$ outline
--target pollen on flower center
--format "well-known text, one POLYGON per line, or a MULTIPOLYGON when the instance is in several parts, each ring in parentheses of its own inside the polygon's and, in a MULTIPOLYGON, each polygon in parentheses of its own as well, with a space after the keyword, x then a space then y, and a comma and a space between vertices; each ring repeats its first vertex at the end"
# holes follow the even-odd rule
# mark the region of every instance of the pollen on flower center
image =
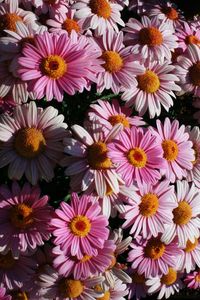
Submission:
POLYGON ((153 46, 157 46, 161 45, 163 41, 163 37, 162 34, 157 28, 153 27, 145 27, 147 28, 142 28, 139 33, 139 42, 143 45, 153 46))
POLYGON ((90 231, 91 227, 91 223, 89 219, 86 216, 78 215, 77 216, 73 218, 69 225, 69 227, 72 233, 77 236, 82 237, 83 237, 87 236, 90 231))
POLYGON ((12 299, 19 300, 29 300, 26 292, 20 291, 13 291, 12 293, 11 291, 12 299))
POLYGON ((76 21, 72 19, 68 18, 63 22, 62 27, 62 28, 68 32, 69 33, 71 33, 72 30, 74 30, 78 33, 80 32, 80 28, 77 22, 78 21, 76 21))
POLYGON ((100 300, 110 300, 110 291, 108 290, 109 291, 105 291, 104 296, 97 299, 100 300))
POLYGON ((111 161, 107 156, 107 152, 108 152, 106 144, 102 142, 96 142, 87 148, 87 156, 88 162, 91 168, 98 170, 101 169, 107 169, 111 167, 112 166, 112 162, 111 161))
POLYGON ((165 244, 158 238, 151 238, 147 243, 147 244, 144 251, 146 257, 150 258, 154 260, 158 259, 163 256, 163 255, 165 251, 165 244))
POLYGON ((190 67, 189 71, 189 75, 190 79, 195 86, 200 86, 200 61, 198 61, 198 62, 191 67, 190 67))
POLYGON ((132 282, 137 284, 141 284, 145 283, 145 278, 144 274, 141 275, 136 272, 134 274, 133 272, 132 278, 132 282))
POLYGON ((162 11, 166 16, 168 19, 173 20, 177 20, 179 15, 177 11, 177 10, 172 7, 164 7, 162 10, 162 11))
POLYGON ((184 200, 180 202, 179 203, 178 207, 173 210, 173 216, 174 216, 173 220, 175 224, 180 225, 184 225, 188 223, 191 220, 192 216, 192 209, 190 205, 184 200))
POLYGON ((195 277, 195 281, 198 282, 200 282, 200 273, 198 273, 195 277))
POLYGON ((158 76, 153 71, 147 70, 144 74, 140 75, 137 76, 138 85, 139 89, 140 89, 148 93, 154 93, 159 89, 160 85, 160 81, 158 76))
POLYGON ((135 167, 141 168, 145 167, 145 166, 147 162, 147 156, 144 150, 140 148, 136 147, 137 148, 130 149, 127 154, 127 157, 130 164, 131 164, 135 167))
POLYGON ((162 143, 162 147, 164 152, 163 157, 168 161, 172 161, 176 160, 177 157, 179 152, 177 143, 175 141, 171 140, 164 140, 162 143))
POLYGON ((52 79, 58 79, 62 77, 66 73, 67 69, 67 64, 64 59, 61 56, 57 55, 50 55, 42 59, 40 66, 41 72, 52 79))
POLYGON ((159 206, 159 202, 158 198, 155 194, 149 193, 145 195, 141 198, 141 203, 139 205, 139 209, 142 216, 148 217, 152 216, 156 213, 159 206))
POLYGON ((79 297, 82 293, 84 289, 84 285, 83 284, 80 280, 66 279, 62 279, 60 283, 59 284, 59 289, 62 294, 64 297, 65 298, 74 298, 79 297))
POLYGON ((92 257, 93 256, 85 255, 84 255, 80 261, 83 263, 91 259, 92 257))
POLYGON ((200 44, 200 40, 195 36, 193 35, 188 35, 187 37, 186 35, 185 42, 187 44, 196 44, 196 45, 200 44))
POLYGON ((197 246, 199 241, 197 240, 199 239, 195 238, 195 242, 193 244, 189 239, 186 244, 186 248, 183 250, 186 252, 190 252, 194 250, 197 246))
POLYGON ((91 9, 92 13, 98 15, 99 17, 103 17, 104 19, 108 19, 111 15, 112 9, 111 11, 111 7, 108 1, 106 0, 90 0, 89 5, 91 9))
POLYGON ((167 274, 162 276, 161 279, 161 283, 170 286, 168 285, 172 285, 177 279, 177 271, 172 268, 169 268, 168 272, 167 274))
POLYGON ((0 19, 0 35, 3 35, 4 34, 3 31, 4 30, 16 31, 16 22, 18 21, 23 22, 22 18, 15 13, 7 13, 3 15, 2 15, 0 19))
POLYGON ((25 229, 32 225, 34 221, 33 216, 33 209, 30 207, 23 203, 16 205, 15 206, 11 208, 10 215, 10 219, 12 224, 16 227, 21 229, 25 229))
POLYGON ((120 54, 114 51, 104 51, 101 57, 105 62, 102 66, 106 69, 105 70, 109 72, 110 73, 118 72, 123 66, 123 60, 120 55, 120 54))
POLYGON ((10 269, 14 266, 15 262, 15 261, 12 255, 11 251, 10 251, 5 255, 0 254, 0 268, 5 269, 10 269))
POLYGON ((16 134, 14 141, 14 147, 19 156, 30 159, 35 157, 45 150, 46 144, 46 143, 45 139, 41 130, 34 128, 24 128, 19 130, 16 134))
POLYGON ((125 127, 129 127, 130 126, 129 122, 125 116, 124 115, 120 115, 120 114, 118 115, 113 115, 108 118, 108 120, 111 124, 113 126, 120 123, 121 124, 125 127))

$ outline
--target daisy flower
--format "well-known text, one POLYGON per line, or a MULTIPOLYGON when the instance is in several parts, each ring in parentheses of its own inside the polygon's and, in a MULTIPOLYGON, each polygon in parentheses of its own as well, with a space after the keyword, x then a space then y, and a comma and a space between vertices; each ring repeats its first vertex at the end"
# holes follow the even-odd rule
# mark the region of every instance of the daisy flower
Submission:
POLYGON ((83 24, 83 28, 86 29, 94 29, 97 35, 101 35, 107 30, 113 29, 117 32, 119 32, 118 23, 121 27, 125 25, 122 19, 121 18, 120 11, 122 11, 124 7, 116 3, 113 3, 107 0, 79 0, 75 2, 75 4, 71 7, 77 9, 75 15, 78 19, 82 19, 84 21, 83 24))
POLYGON ((181 86, 183 92, 186 93, 190 93, 194 95, 195 96, 200 97, 200 47, 194 44, 192 45, 188 45, 188 47, 184 54, 184 55, 179 56, 177 59, 177 63, 175 71, 175 74, 179 77, 180 81, 179 85, 181 86))
POLYGON ((195 238, 195 242, 193 243, 189 240, 187 240, 185 249, 184 247, 183 250, 183 254, 178 257, 178 260, 177 265, 179 266, 179 270, 184 271, 185 269, 187 273, 188 273, 196 268, 196 264, 199 268, 200 266, 200 239, 195 238))
POLYGON ((100 94, 104 89, 111 89, 117 95, 122 87, 127 88, 131 86, 131 82, 135 82, 135 75, 141 75, 142 73, 139 62, 135 62, 134 55, 130 53, 130 47, 125 47, 123 43, 123 32, 117 33, 112 30, 107 30, 102 36, 96 39, 96 41, 100 49, 101 53, 101 59, 103 60, 103 64, 104 72, 100 72, 97 76, 97 90, 100 94))
POLYGON ((138 237, 135 241, 131 243, 130 247, 133 249, 129 252, 127 261, 132 263, 131 268, 136 269, 139 275, 143 274, 147 277, 160 275, 167 274, 169 267, 175 268, 177 263, 177 256, 181 254, 182 250, 178 246, 175 240, 169 244, 165 244, 165 243, 161 241, 161 237, 160 235, 156 237, 152 237, 149 239, 143 239, 142 237, 138 237))
POLYGON ((148 293, 150 294, 159 292, 158 295, 157 299, 162 299, 163 297, 166 299, 167 299, 172 295, 173 295, 181 289, 183 288, 183 284, 181 280, 180 281, 180 276, 174 268, 169 268, 168 271, 168 273, 161 276, 152 277, 150 278, 146 281, 146 285, 150 288, 148 288, 148 293))
POLYGON ((0 195, 1 199, 0 210, 0 250, 6 252, 10 249, 14 258, 18 258, 21 252, 25 252, 28 250, 34 250, 38 246, 44 245, 44 241, 49 239, 51 231, 49 225, 51 217, 51 209, 48 203, 48 196, 40 197, 40 190, 37 186, 32 188, 27 182, 21 190, 20 187, 16 182, 13 182, 11 191, 7 186, 0 186, 0 195))
POLYGON ((112 142, 108 144, 108 156, 116 166, 116 172, 121 174, 122 178, 129 187, 135 180, 138 184, 143 182, 148 183, 155 184, 161 177, 159 169, 164 168, 165 164, 162 157, 163 153, 162 148, 158 145, 156 137, 152 135, 148 129, 145 133, 141 128, 131 127, 133 128, 127 128, 123 131, 118 134, 118 138, 113 140, 112 142))
POLYGON ((147 294, 147 288, 145 282, 145 278, 144 274, 140 275, 141 274, 138 274, 137 270, 130 269, 128 270, 130 277, 131 275, 132 281, 132 282, 128 284, 128 288, 129 292, 128 297, 129 300, 133 299, 140 300, 141 298, 145 298, 147 294))
POLYGON ((36 8, 35 13, 38 15, 45 14, 43 15, 50 14, 48 15, 52 18, 56 15, 60 15, 66 13, 68 8, 68 4, 69 0, 34 0, 34 5, 36 8))
POLYGON ((192 161, 195 161, 194 151, 192 148, 193 145, 191 141, 189 141, 189 134, 185 130, 184 124, 179 127, 179 121, 175 120, 171 122, 169 118, 165 118, 164 124, 162 124, 160 120, 156 121, 157 126, 157 130, 152 128, 150 129, 157 138, 157 143, 162 147, 164 152, 163 157, 166 163, 164 170, 161 170, 162 174, 166 176, 167 180, 174 183, 176 179, 180 180, 187 175, 187 170, 192 170, 193 166, 192 161))
POLYGON ((117 99, 112 100, 112 102, 107 101, 103 101, 101 99, 97 101, 97 104, 91 104, 90 107, 88 114, 90 120, 93 121, 96 119, 103 125, 103 130, 107 133, 117 124, 122 124, 122 129, 133 126, 143 126, 146 124, 141 117, 135 116, 131 116, 132 112, 132 109, 125 107, 120 105, 117 99))
POLYGON ((155 186, 148 184, 143 183, 139 188, 138 192, 132 198, 129 202, 129 205, 125 205, 125 213, 121 214, 121 217, 126 220, 122 227, 123 228, 127 228, 131 226, 130 234, 135 238, 141 234, 143 238, 148 238, 152 236, 156 237, 159 232, 164 232, 164 224, 171 224, 173 217, 172 210, 177 207, 177 205, 173 186, 169 186, 169 181, 161 181, 163 182, 158 182, 155 186))
POLYGON ((0 121, 0 139, 3 143, 0 152, 0 166, 1 168, 9 164, 8 173, 8 178, 18 180, 22 178, 23 174, 25 174, 26 178, 34 185, 42 178, 49 182, 54 176, 53 169, 57 162, 61 159, 63 151, 63 146, 62 142, 63 138, 67 136, 67 124, 63 123, 64 119, 64 115, 58 115, 58 111, 54 108, 50 106, 43 110, 42 108, 37 108, 35 102, 30 102, 29 104, 25 104, 21 106, 17 106, 14 110, 13 116, 11 117, 7 115, 4 117, 4 121, 0 121))
POLYGON ((88 278, 92 275, 99 275, 105 271, 110 265, 112 261, 114 252, 116 247, 112 240, 107 240, 104 244, 102 249, 97 249, 97 256, 92 256, 85 254, 80 260, 76 257, 71 255, 67 255, 61 250, 59 246, 55 247, 53 250, 55 257, 53 261, 53 265, 60 275, 67 277, 73 275, 77 279, 83 279, 88 278))
POLYGON ((101 60, 96 59, 99 55, 98 51, 91 46, 86 48, 86 38, 78 39, 75 41, 66 34, 59 34, 45 32, 42 34, 35 36, 35 45, 26 44, 26 45, 22 51, 23 56, 21 56, 18 60, 20 66, 18 71, 21 76, 21 79, 25 81, 29 81, 29 89, 35 93, 37 98, 40 99, 46 96, 47 101, 53 100, 54 96, 58 102, 63 100, 64 91, 70 95, 74 95, 76 91, 82 92, 87 85, 87 80, 96 80, 94 74, 103 70, 100 66, 101 60))
POLYGON ((200 270, 196 271, 195 271, 187 275, 185 279, 184 280, 185 285, 186 283, 187 288, 192 289, 199 289, 200 287, 200 270))
POLYGON ((6 289, 2 287, 0 287, 0 300, 11 300, 12 299, 11 296, 7 295, 6 294, 6 289))
POLYGON ((10 94, 9 94, 4 97, 0 97, 0 114, 6 113, 10 114, 14 111, 13 110, 17 104, 16 103, 13 98, 10 94))
POLYGON ((112 287, 108 286, 104 283, 103 282, 102 286, 97 286, 94 290, 101 291, 105 294, 104 295, 100 300, 108 300, 106 299, 113 300, 123 300, 127 299, 124 297, 128 294, 127 285, 122 282, 122 281, 117 278, 115 278, 114 286, 112 287))
POLYGON ((197 99, 194 99, 193 103, 192 103, 195 108, 197 108, 197 110, 193 116, 195 120, 196 119, 198 124, 200 124, 200 99, 199 98, 195 98, 197 99))
POLYGON ((61 249, 68 255, 77 256, 78 259, 82 259, 84 255, 95 256, 99 253, 97 249, 102 249, 105 241, 108 237, 109 231, 107 227, 108 221, 106 217, 100 214, 101 209, 98 203, 93 204, 90 199, 90 196, 84 195, 79 198, 76 193, 72 193, 70 205, 64 202, 60 203, 60 209, 55 209, 56 217, 51 220, 51 224, 54 226, 53 235, 55 236, 54 243, 56 245, 60 245, 61 249))
POLYGON ((172 64, 171 66, 167 61, 163 63, 149 62, 139 66, 141 73, 140 75, 136 76, 136 82, 132 81, 131 87, 127 89, 122 88, 123 93, 121 97, 126 103, 126 106, 130 106, 134 105, 134 107, 139 113, 139 115, 143 115, 148 110, 151 119, 161 114, 161 106, 163 106, 167 112, 173 104, 172 97, 177 98, 173 91, 179 91, 182 89, 175 83, 180 80, 176 75, 172 74, 175 68, 172 64))
POLYGON ((183 23, 182 21, 182 25, 180 28, 180 26, 176 28, 176 35, 178 38, 179 47, 185 51, 189 45, 193 44, 198 45, 200 46, 200 28, 198 29, 184 21, 183 23))
POLYGON ((18 259, 14 259, 11 252, 10 251, 5 254, 0 253, 0 280, 1 284, 4 284, 7 289, 21 288, 24 284, 30 280, 31 280, 31 276, 34 274, 34 270, 36 266, 36 262, 29 256, 24 256, 26 255, 21 254, 18 259))
POLYGON ((173 211, 173 222, 169 225, 165 225, 165 231, 162 236, 162 240, 167 243, 170 243, 177 235, 180 248, 181 247, 185 247, 188 239, 193 243, 195 242, 195 238, 199 237, 200 220, 199 216, 200 212, 200 204, 198 200, 199 196, 199 190, 192 183, 191 187, 185 179, 184 181, 176 181, 177 190, 176 195, 177 207, 173 211))
POLYGON ((95 300, 102 297, 104 293, 97 291, 95 291, 94 287, 101 284, 105 278, 101 276, 89 278, 82 280, 74 279, 70 277, 68 278, 61 276, 52 268, 49 266, 45 266, 43 274, 40 275, 40 282, 38 283, 43 289, 44 287, 44 292, 43 296, 48 299, 63 300, 86 300, 90 299, 91 300, 95 300))
POLYGON ((66 176, 71 176, 71 187, 73 191, 81 190, 84 191, 89 189, 89 193, 95 190, 101 198, 105 196, 108 190, 112 189, 113 192, 118 193, 119 191, 119 183, 124 183, 116 172, 112 163, 108 156, 108 152, 107 143, 119 132, 119 126, 115 125, 111 131, 107 135, 103 132, 102 127, 99 123, 93 121, 92 128, 89 132, 79 125, 73 125, 71 128, 75 138, 68 138, 64 139, 65 148, 64 149, 65 153, 71 155, 66 157, 62 162, 62 165, 68 165, 65 171, 66 176))
POLYGON ((141 24, 137 19, 130 18, 124 29, 127 33, 125 36, 125 43, 132 46, 131 50, 135 54, 139 54, 142 60, 146 60, 153 61, 155 60, 163 63, 165 58, 169 61, 171 60, 171 53, 178 45, 176 41, 177 39, 173 31, 168 24, 161 20, 157 16, 150 19, 146 16, 141 17, 141 24))

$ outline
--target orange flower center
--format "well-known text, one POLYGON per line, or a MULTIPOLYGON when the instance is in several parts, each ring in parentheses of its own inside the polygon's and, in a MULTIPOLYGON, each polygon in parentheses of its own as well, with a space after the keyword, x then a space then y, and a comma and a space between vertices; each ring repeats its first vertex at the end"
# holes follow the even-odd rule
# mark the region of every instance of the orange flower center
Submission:
POLYGON ((118 72, 123 66, 123 60, 119 54, 120 53, 118 53, 114 51, 104 51, 101 57, 105 62, 102 66, 106 69, 105 70, 109 72, 110 73, 118 72))
POLYGON ((40 66, 41 72, 52 79, 58 79, 62 77, 66 73, 67 69, 67 65, 65 61, 61 56, 57 55, 50 55, 42 59, 40 66))
POLYGON ((132 282, 138 284, 144 284, 145 282, 145 278, 144 274, 140 275, 136 272, 136 274, 135 272, 132 276, 132 282))
POLYGON ((95 142, 90 146, 88 147, 88 151, 87 156, 88 162, 91 167, 92 168, 97 170, 102 169, 109 169, 112 165, 111 161, 107 156, 107 152, 108 152, 106 144, 102 142, 95 142))
POLYGON ((177 143, 175 141, 171 140, 164 140, 162 143, 162 147, 164 152, 163 157, 168 161, 172 161, 176 160, 177 157, 179 152, 177 143))
POLYGON ((162 34, 157 28, 153 27, 145 27, 147 28, 142 28, 139 33, 139 43, 143 45, 154 46, 158 46, 162 44, 163 42, 163 38, 162 34))
POLYGON ((84 287, 83 283, 79 280, 66 279, 62 279, 59 285, 59 289, 62 294, 65 298, 74 298, 79 297, 82 293, 84 289, 84 287))
POLYGON ((111 299, 110 296, 110 291, 109 290, 105 292, 103 297, 98 298, 98 300, 110 300, 111 299))
POLYGON ((120 114, 118 115, 114 115, 110 116, 108 120, 111 124, 113 126, 120 123, 121 124, 125 127, 129 127, 130 126, 129 122, 125 116, 124 115, 120 115, 120 114))
POLYGON ((134 167, 141 168, 145 167, 145 166, 147 162, 147 156, 144 150, 140 148, 136 147, 137 148, 134 148, 128 151, 127 156, 129 163, 133 165, 134 167))
POLYGON ((198 243, 199 242, 197 238, 195 238, 195 242, 193 244, 189 239, 186 244, 186 248, 184 249, 186 253, 187 252, 191 252, 197 247, 198 243))
POLYGON ((23 203, 16 205, 15 206, 11 208, 10 217, 11 223, 16 227, 21 229, 25 229, 32 225, 34 221, 33 216, 33 209, 25 204, 23 203))
POLYGON ((188 35, 187 37, 186 35, 185 42, 187 44, 194 44, 199 45, 200 43, 200 41, 196 36, 192 35, 188 35))
POLYGON ((111 15, 112 9, 111 11, 111 7, 108 1, 106 0, 90 0, 89 5, 93 14, 95 14, 99 17, 103 17, 104 19, 108 19, 111 15))
POLYGON ((15 33, 16 29, 16 23, 17 21, 21 21, 21 22, 23 21, 22 18, 15 13, 7 13, 3 15, 0 18, 0 35, 4 35, 4 34, 3 30, 7 30, 14 31, 15 33))
POLYGON ((184 200, 181 203, 180 201, 178 207, 173 210, 173 216, 174 216, 173 220, 175 224, 180 225, 184 225, 188 223, 191 220, 192 216, 192 209, 190 205, 184 200))
POLYGON ((163 255, 165 251, 165 244, 158 238, 151 238, 147 243, 146 247, 145 248, 144 252, 146 256, 146 257, 150 258, 154 260, 156 260, 163 256, 163 255))
POLYGON ((73 218, 69 225, 69 227, 72 233, 77 236, 82 237, 83 237, 87 236, 90 231, 91 227, 91 225, 90 221, 86 216, 78 215, 77 216, 73 218))
POLYGON ((168 286, 173 284, 177 279, 177 271, 172 268, 169 268, 169 270, 167 274, 162 276, 161 279, 161 283, 166 285, 168 286))
POLYGON ((142 197, 141 202, 139 205, 139 209, 141 214, 142 215, 146 217, 150 217, 154 215, 156 213, 159 206, 159 202, 158 198, 155 194, 149 193, 142 197))
POLYGON ((192 66, 189 70, 189 76, 192 83, 196 86, 200 86, 200 61, 197 62, 197 63, 192 66))
POLYGON ((29 299, 27 293, 26 292, 18 291, 13 291, 12 293, 11 291, 12 299, 17 300, 28 300, 29 299))
POLYGON ((139 89, 140 89, 148 93, 154 93, 159 89, 160 85, 160 81, 158 76, 153 71, 147 70, 144 74, 140 75, 137 76, 138 84, 139 89))
POLYGON ((5 269, 5 270, 10 269, 14 266, 15 262, 14 258, 13 257, 11 252, 10 251, 5 255, 0 254, 0 268, 5 269))
POLYGON ((113 191, 109 184, 106 184, 106 196, 109 196, 113 194, 113 191))
POLYGON ((69 33, 71 33, 72 30, 74 30, 78 33, 80 32, 80 28, 77 22, 78 21, 72 20, 74 19, 69 19, 67 18, 62 25, 62 28, 68 32, 69 33))
POLYGON ((83 263, 91 259, 92 257, 93 256, 85 255, 84 255, 80 261, 83 263))
POLYGON ((34 128, 23 128, 25 129, 20 129, 16 134, 14 141, 14 147, 19 156, 30 159, 30 158, 34 158, 44 151, 46 146, 46 142, 42 132, 41 130, 34 128))
POLYGON ((173 20, 177 20, 179 15, 176 9, 175 9, 171 7, 166 7, 162 9, 162 11, 166 16, 168 19, 173 20))
POLYGON ((200 273, 198 273, 195 277, 195 281, 198 282, 200 282, 200 273))

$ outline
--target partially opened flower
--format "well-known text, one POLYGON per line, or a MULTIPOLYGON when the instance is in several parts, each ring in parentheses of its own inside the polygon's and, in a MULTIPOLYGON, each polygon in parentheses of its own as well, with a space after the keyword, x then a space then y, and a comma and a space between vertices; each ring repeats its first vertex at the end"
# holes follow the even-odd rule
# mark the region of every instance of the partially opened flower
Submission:
POLYGON ((186 283, 187 288, 191 289, 195 289, 195 290, 200 288, 200 270, 196 271, 195 271, 187 275, 185 279, 184 280, 185 285, 186 283))
POLYGON ((182 22, 181 26, 180 26, 176 28, 176 35, 178 38, 179 47, 185 51, 189 45, 193 44, 198 45, 200 46, 200 29, 195 28, 195 27, 188 23, 184 21, 185 22, 182 22))
POLYGON ((182 255, 179 256, 178 259, 177 265, 179 270, 183 272, 185 269, 187 273, 188 273, 196 268, 197 265, 200 269, 200 240, 199 238, 195 238, 195 240, 193 244, 190 240, 187 240, 186 245, 183 249, 183 251, 182 255))

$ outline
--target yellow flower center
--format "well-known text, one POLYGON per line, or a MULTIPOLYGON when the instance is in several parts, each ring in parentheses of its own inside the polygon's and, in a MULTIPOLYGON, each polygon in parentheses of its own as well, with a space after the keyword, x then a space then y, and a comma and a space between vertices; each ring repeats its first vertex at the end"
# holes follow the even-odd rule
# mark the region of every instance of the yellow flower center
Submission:
POLYGON ((144 252, 146 256, 146 257, 150 258, 154 260, 156 260, 163 256, 163 255, 165 251, 165 244, 158 238, 151 238, 147 243, 146 247, 145 248, 144 252))
POLYGON ((34 128, 23 128, 25 129, 20 129, 16 134, 14 142, 14 147, 19 156, 30 159, 30 158, 34 158, 44 151, 46 146, 46 142, 42 132, 41 130, 34 128))
POLYGON ((42 59, 40 66, 41 72, 52 79, 58 79, 62 77, 66 73, 67 69, 67 64, 64 59, 61 56, 57 55, 50 55, 42 59))
POLYGON ((27 293, 26 292, 18 291, 13 291, 12 293, 11 291, 12 299, 15 300, 28 300, 29 299, 27 293))
POLYGON ((82 293, 84 289, 84 285, 83 284, 80 280, 66 279, 62 279, 59 285, 59 289, 62 294, 64 297, 65 298, 72 298, 72 299, 80 296, 82 293))
POLYGON ((85 255, 84 255, 82 259, 80 261, 83 263, 91 259, 92 257, 93 256, 85 255))
POLYGON ((69 19, 67 18, 62 25, 62 28, 68 32, 69 33, 71 33, 72 30, 74 30, 78 33, 80 32, 80 28, 77 22, 78 21, 72 20, 74 19, 69 19))
POLYGON ((141 214, 142 215, 146 217, 150 217, 154 215, 156 213, 159 206, 159 202, 158 198, 155 194, 149 193, 142 197, 141 202, 139 205, 139 209, 141 214))
POLYGON ((145 166, 147 162, 147 156, 144 150, 140 148, 136 147, 137 148, 134 148, 128 151, 127 156, 129 163, 133 165, 135 167, 141 168, 145 167, 145 166))
POLYGON ((107 152, 108 152, 106 144, 102 142, 96 142, 87 148, 87 156, 88 162, 91 168, 94 169, 98 170, 101 169, 108 169, 112 166, 112 162, 111 161, 107 156, 107 152))
POLYGON ((102 66, 106 69, 105 70, 109 72, 110 73, 118 72, 123 66, 123 60, 119 54, 120 53, 118 53, 114 51, 104 51, 101 57, 105 62, 102 66))
POLYGON ((140 44, 144 45, 153 46, 157 46, 161 45, 163 41, 163 37, 162 34, 157 28, 153 27, 149 27, 145 28, 142 28, 139 33, 139 40, 140 44))
POLYGON ((5 255, 0 254, 0 268, 5 269, 5 270, 10 269, 14 266, 15 262, 14 258, 13 257, 11 252, 10 251, 5 255))
POLYGON ((89 219, 86 216, 78 215, 77 216, 73 218, 69 225, 70 228, 72 233, 77 236, 82 237, 83 237, 87 236, 90 231, 91 227, 91 223, 89 219))
POLYGON ((192 35, 188 35, 187 37, 186 35, 185 42, 187 44, 192 44, 199 45, 200 43, 200 41, 196 36, 192 35))
POLYGON ((140 75, 137 76, 138 84, 139 89, 140 89, 148 93, 154 93, 158 90, 160 86, 160 82, 159 78, 153 71, 147 70, 144 74, 140 75))
POLYGON ((108 118, 108 120, 111 124, 113 126, 117 124, 121 124, 125 127, 130 127, 130 126, 129 122, 125 116, 118 114, 120 115, 113 115, 108 118))
POLYGON ((141 284, 145 283, 145 278, 144 274, 140 275, 136 272, 136 274, 135 272, 132 276, 132 282, 137 284, 141 284))
POLYGON ((162 9, 162 11, 166 16, 168 19, 173 20, 177 20, 179 15, 176 9, 175 9, 171 7, 166 7, 162 9))
POLYGON ((180 201, 178 207, 173 210, 173 216, 174 216, 173 220, 175 224, 180 225, 184 225, 188 223, 191 220, 192 216, 192 209, 190 205, 184 200, 181 203, 180 201))
POLYGON ((197 63, 192 66, 189 70, 189 76, 192 83, 196 86, 200 86, 200 61, 197 62, 197 63))
POLYGON ((32 225, 34 221, 33 216, 33 209, 25 204, 23 203, 21 204, 15 205, 12 209, 11 207, 10 217, 11 223, 16 227, 21 229, 25 229, 32 225))
POLYGON ((169 268, 169 270, 167 274, 162 276, 161 279, 161 283, 167 285, 167 286, 172 285, 175 281, 176 283, 177 277, 177 271, 172 268, 169 268))
POLYGON ((195 281, 198 282, 200 282, 200 273, 198 273, 195 277, 195 281))
POLYGON ((4 35, 4 34, 3 30, 7 30, 14 31, 15 33, 16 29, 16 22, 18 21, 22 22, 23 21, 22 18, 15 13, 7 13, 3 15, 0 18, 0 35, 4 35))
POLYGON ((103 17, 104 19, 108 19, 111 15, 112 9, 111 11, 111 7, 108 1, 106 0, 90 0, 89 5, 91 9, 92 13, 98 15, 98 17, 103 17))
POLYGON ((195 238, 195 242, 193 244, 189 239, 186 244, 186 248, 183 250, 186 252, 191 252, 197 247, 198 243, 199 242, 197 238, 195 238))
POLYGON ((98 300, 110 300, 110 291, 109 290, 105 292, 103 297, 98 298, 98 300))
POLYGON ((171 140, 164 140, 162 143, 162 147, 164 152, 163 157, 168 161, 172 161, 176 160, 177 157, 179 152, 177 143, 175 141, 171 140))

